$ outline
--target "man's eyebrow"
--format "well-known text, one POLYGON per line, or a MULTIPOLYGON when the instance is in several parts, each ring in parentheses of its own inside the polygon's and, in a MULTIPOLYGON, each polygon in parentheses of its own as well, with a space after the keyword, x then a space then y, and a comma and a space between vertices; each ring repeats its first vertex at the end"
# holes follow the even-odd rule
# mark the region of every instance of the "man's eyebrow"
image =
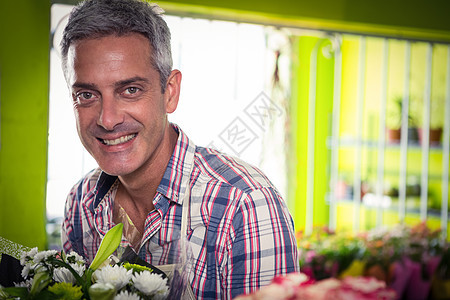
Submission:
MULTIPOLYGON (((146 78, 138 76, 130 78, 122 80, 121 80, 113 84, 117 87, 119 87, 138 82, 142 82, 149 83, 149 80, 146 78)), ((97 85, 91 83, 75 82, 72 86, 72 88, 86 89, 93 90, 97 90, 97 85)))
POLYGON ((115 86, 119 87, 134 83, 138 82, 142 82, 147 83, 150 81, 148 79, 143 77, 137 76, 135 77, 134 77, 122 80, 115 83, 115 86))
POLYGON ((72 88, 87 89, 92 90, 96 90, 97 88, 97 86, 95 84, 91 83, 75 82, 72 86, 72 88))

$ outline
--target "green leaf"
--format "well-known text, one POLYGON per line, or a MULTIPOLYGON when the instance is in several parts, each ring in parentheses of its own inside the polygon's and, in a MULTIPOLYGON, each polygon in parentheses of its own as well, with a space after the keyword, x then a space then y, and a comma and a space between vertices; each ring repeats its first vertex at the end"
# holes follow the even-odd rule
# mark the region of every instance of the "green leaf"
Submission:
POLYGON ((31 295, 34 296, 38 294, 48 286, 52 281, 52 279, 45 268, 38 268, 39 271, 34 275, 33 281, 30 292, 31 295))
MULTIPOLYGON (((12 297, 15 298, 26 299, 29 293, 27 288, 25 287, 5 287, 7 288, 1 288, 1 289, 8 297, 4 299, 10 299, 8 298, 12 297)), ((1 296, 3 295, 0 295, 0 299, 3 299, 1 296)))
POLYGON ((89 288, 89 295, 91 300, 113 300, 116 293, 116 291, 113 285, 109 283, 98 283, 98 282, 94 284, 89 288))
POLYGON ((123 228, 123 224, 119 223, 109 230, 104 237, 101 243, 96 255, 89 268, 95 270, 119 247, 121 241, 123 228))
POLYGON ((55 295, 49 291, 47 290, 42 290, 40 293, 33 297, 33 300, 52 300, 56 299, 55 295))

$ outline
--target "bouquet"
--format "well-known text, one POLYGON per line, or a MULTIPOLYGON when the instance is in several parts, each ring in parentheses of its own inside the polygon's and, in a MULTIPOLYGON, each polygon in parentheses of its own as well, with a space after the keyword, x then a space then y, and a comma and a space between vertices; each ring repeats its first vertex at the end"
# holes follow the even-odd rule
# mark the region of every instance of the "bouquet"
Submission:
POLYGON ((20 262, 23 267, 22 272, 23 282, 17 283, 15 287, 0 287, 0 299, 66 299, 70 300, 89 299, 95 300, 100 299, 166 299, 169 294, 168 280, 164 273, 146 263, 136 264, 116 259, 111 255, 120 245, 122 235, 123 225, 119 223, 106 234, 92 263, 88 267, 82 257, 73 252, 67 254, 53 250, 38 252, 37 247, 22 253, 20 262))
POLYGON ((341 280, 334 278, 330 278, 317 281, 309 277, 303 273, 291 273, 284 276, 279 276, 273 279, 271 283, 252 294, 239 296, 234 300, 256 300, 260 299, 295 300, 326 300, 330 299, 337 300, 368 300, 377 299, 392 300, 396 299, 396 292, 386 287, 385 283, 374 278, 366 277, 347 277, 341 280))

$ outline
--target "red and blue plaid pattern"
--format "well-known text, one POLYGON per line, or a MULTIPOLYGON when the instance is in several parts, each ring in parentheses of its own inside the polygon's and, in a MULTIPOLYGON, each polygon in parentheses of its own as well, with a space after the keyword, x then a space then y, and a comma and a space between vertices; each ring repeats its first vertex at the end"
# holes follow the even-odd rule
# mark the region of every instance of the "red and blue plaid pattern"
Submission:
MULTIPOLYGON (((187 235, 193 256, 193 264, 189 279, 195 295, 200 299, 230 299, 242 294, 254 292, 262 286, 270 283, 275 276, 299 271, 297 248, 292 219, 283 200, 275 188, 261 171, 236 158, 232 158, 212 149, 196 147, 178 127, 173 125, 179 134, 178 141, 161 182, 153 199, 155 209, 148 214, 139 255, 143 259, 154 265, 172 264, 177 254, 174 246, 180 237, 182 203, 187 186, 190 190, 190 208, 187 235)), ((62 228, 62 242, 65 251, 74 250, 91 262, 105 233, 115 225, 112 220, 113 203, 119 180, 97 169, 91 172, 75 185, 68 196, 65 209, 65 218, 62 228)), ((128 246, 128 241, 122 240, 122 246, 128 246)))

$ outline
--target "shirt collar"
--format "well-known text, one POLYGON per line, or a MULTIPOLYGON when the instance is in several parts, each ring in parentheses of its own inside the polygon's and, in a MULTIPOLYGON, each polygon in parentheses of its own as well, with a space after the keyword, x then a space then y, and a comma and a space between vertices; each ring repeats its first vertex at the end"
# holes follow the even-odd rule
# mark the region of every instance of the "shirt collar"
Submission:
POLYGON ((168 164, 163 177, 157 189, 157 191, 169 199, 181 205, 188 185, 189 185, 192 167, 194 163, 195 145, 177 125, 171 124, 178 133, 178 139, 174 151, 168 164))
POLYGON ((96 209, 102 200, 106 195, 114 183, 117 179, 117 176, 113 176, 101 171, 101 172, 97 180, 96 185, 94 190, 95 196, 94 205, 94 209, 96 209))
MULTIPOLYGON (((170 200, 182 205, 182 203, 186 190, 190 181, 191 170, 194 162, 195 145, 179 127, 175 124, 170 124, 178 133, 177 142, 162 179, 157 189, 157 191, 170 200)), ((110 175, 102 171, 96 183, 95 191, 96 193, 94 204, 94 208, 97 207, 108 192, 118 177, 110 175)))

